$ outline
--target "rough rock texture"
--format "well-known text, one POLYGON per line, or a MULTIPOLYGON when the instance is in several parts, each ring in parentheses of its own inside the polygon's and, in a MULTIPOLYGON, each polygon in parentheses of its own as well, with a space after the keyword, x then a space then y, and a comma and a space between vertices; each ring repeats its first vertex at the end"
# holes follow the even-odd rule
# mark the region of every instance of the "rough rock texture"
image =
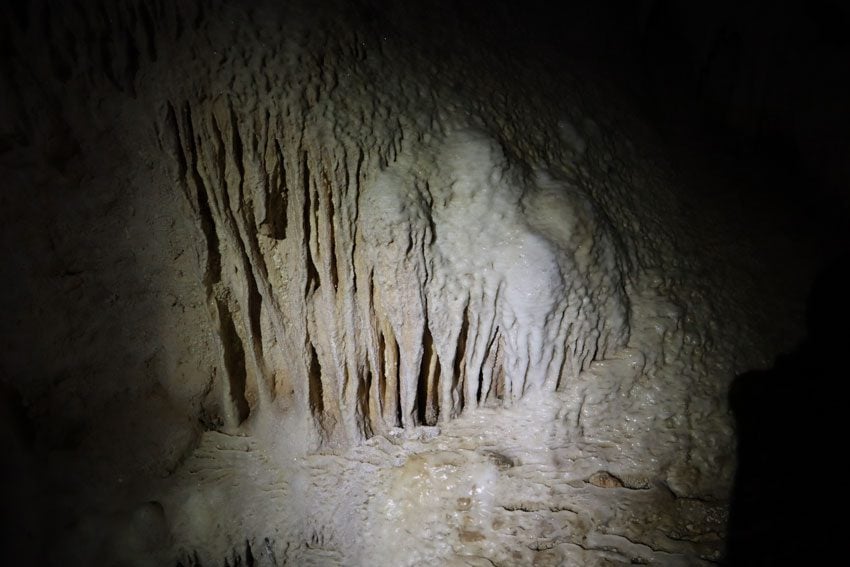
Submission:
POLYGON ((332 3, 105 2, 4 6, 0 164, 2 168, 3 358, 4 403, 15 411, 16 482, 36 487, 20 506, 45 512, 23 523, 15 543, 23 555, 52 564, 295 564, 699 564, 721 558, 734 441, 725 396, 733 374, 767 359, 798 321, 801 303, 793 285, 776 296, 760 298, 757 252, 723 232, 724 216, 680 189, 640 124, 604 90, 548 67, 512 43, 511 17, 496 5, 488 28, 459 6, 417 8, 364 1, 332 3))

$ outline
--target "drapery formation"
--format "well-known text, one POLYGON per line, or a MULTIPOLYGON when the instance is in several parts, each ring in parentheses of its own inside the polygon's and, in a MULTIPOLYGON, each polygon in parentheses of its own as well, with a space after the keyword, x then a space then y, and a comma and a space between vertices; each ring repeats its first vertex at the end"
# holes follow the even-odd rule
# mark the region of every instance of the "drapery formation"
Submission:
MULTIPOLYGON (((653 168, 638 159, 634 142, 615 136, 616 127, 586 118, 595 102, 589 86, 536 74, 492 33, 463 18, 442 19, 430 9, 414 14, 368 3, 330 3, 320 9, 260 4, 249 8, 221 3, 96 2, 56 7, 34 4, 12 14, 23 25, 9 30, 10 45, 32 50, 38 76, 57 77, 32 100, 16 100, 17 124, 46 122, 74 135, 87 127, 120 142, 128 171, 150 170, 151 183, 182 194, 187 211, 173 215, 196 236, 197 282, 202 284, 206 314, 197 331, 213 348, 209 383, 191 390, 207 426, 234 428, 267 405, 315 425, 313 443, 351 443, 390 428, 437 424, 477 405, 512 403, 530 388, 557 389, 586 366, 629 342, 631 311, 629 291, 636 274, 678 261, 671 255, 689 229, 675 212, 679 206, 653 168), (79 106, 89 114, 63 112, 79 106)), ((664 294, 674 294, 683 271, 671 269, 664 276, 664 294)), ((97 135, 90 136, 85 155, 97 155, 97 135)), ((156 379, 169 386, 180 378, 162 375, 156 379)), ((29 72, 19 68, 14 75, 25 84, 29 72)))

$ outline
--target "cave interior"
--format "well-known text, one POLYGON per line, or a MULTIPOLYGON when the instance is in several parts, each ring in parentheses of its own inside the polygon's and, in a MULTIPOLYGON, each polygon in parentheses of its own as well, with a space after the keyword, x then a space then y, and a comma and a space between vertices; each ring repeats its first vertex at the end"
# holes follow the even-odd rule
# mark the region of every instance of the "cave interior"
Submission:
POLYGON ((542 1, 220 0, 4 0, 0 9, 0 419, 4 450, 2 556, 9 565, 244 566, 311 565, 814 565, 842 547, 837 530, 821 510, 833 506, 835 483, 818 483, 837 468, 841 408, 836 391, 850 316, 845 278, 850 202, 850 10, 841 0, 722 1, 646 0, 547 3, 542 1))

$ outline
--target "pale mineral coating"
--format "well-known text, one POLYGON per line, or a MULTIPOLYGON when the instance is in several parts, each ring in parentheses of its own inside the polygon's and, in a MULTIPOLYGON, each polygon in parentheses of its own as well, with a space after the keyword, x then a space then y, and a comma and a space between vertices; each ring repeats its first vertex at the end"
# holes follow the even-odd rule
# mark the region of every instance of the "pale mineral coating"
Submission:
MULTIPOLYGON (((2 14, 4 46, 10 54, 2 69, 3 280, 18 282, 3 294, 3 378, 21 394, 44 445, 43 466, 27 478, 50 488, 36 505, 56 511, 18 542, 40 548, 36 534, 51 533, 47 559, 59 565, 114 560, 132 565, 252 563, 256 565, 617 565, 637 562, 689 566, 717 560, 722 552, 734 443, 725 395, 734 373, 763 362, 798 321, 800 296, 760 297, 758 256, 744 239, 723 236, 724 218, 707 200, 685 196, 660 161, 652 140, 607 91, 534 62, 449 6, 419 8, 366 2, 333 4, 106 2, 36 3, 2 14)), ((489 14, 497 31, 505 15, 489 14)))

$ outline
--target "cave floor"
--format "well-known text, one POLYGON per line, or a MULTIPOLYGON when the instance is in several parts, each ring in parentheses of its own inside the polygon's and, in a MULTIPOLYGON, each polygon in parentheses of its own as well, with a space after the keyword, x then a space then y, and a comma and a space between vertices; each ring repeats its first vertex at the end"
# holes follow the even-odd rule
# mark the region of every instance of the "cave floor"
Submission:
POLYGON ((217 564, 226 556, 235 565, 246 559, 246 564, 360 565, 617 565, 624 564, 691 565, 713 564, 721 558, 726 517, 726 503, 677 496, 662 481, 634 472, 641 449, 599 439, 585 439, 563 408, 569 407, 566 399, 532 396, 511 409, 481 408, 437 428, 425 428, 370 438, 364 445, 334 453, 293 458, 259 436, 231 436, 216 432, 205 432, 197 449, 172 476, 164 480, 151 496, 161 501, 184 565, 217 564), (234 542, 229 534, 254 534, 234 542), (219 549, 209 549, 210 541, 219 542, 219 549))

